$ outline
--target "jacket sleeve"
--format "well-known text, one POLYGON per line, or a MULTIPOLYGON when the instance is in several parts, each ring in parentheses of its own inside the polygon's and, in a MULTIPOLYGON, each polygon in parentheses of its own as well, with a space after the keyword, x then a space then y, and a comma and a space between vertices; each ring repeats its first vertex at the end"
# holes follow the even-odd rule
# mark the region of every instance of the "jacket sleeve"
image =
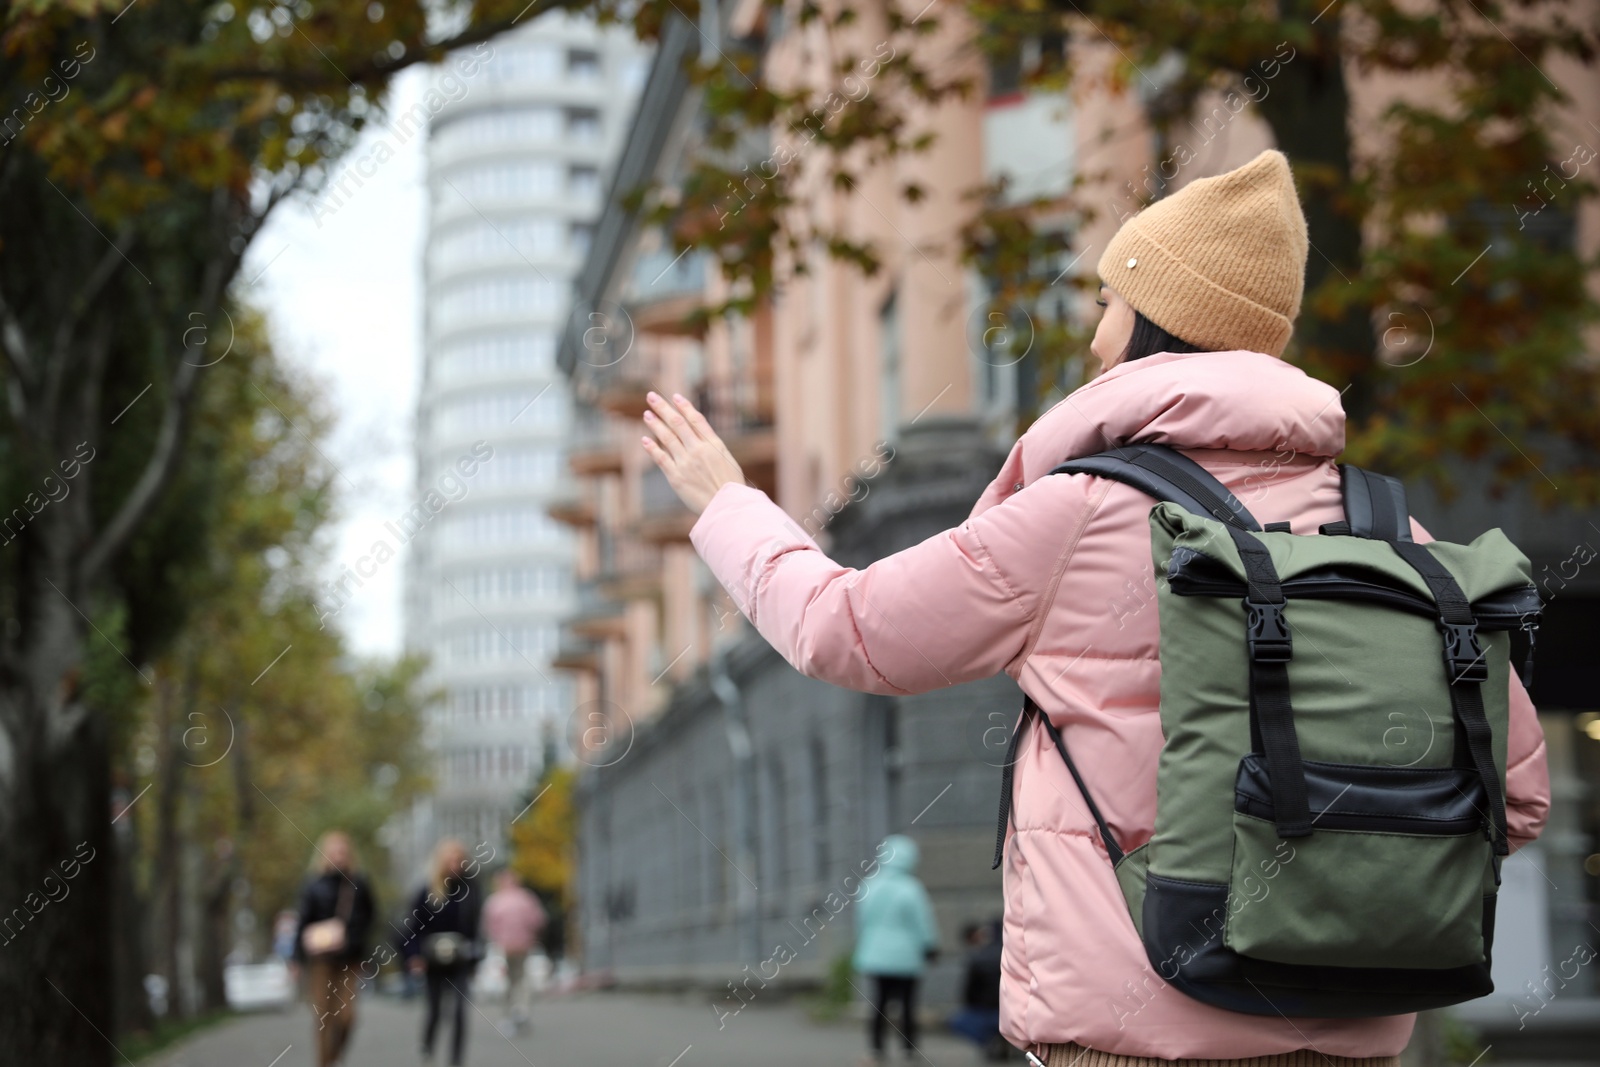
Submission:
POLYGON ((1510 678, 1510 726, 1508 738, 1506 801, 1509 845, 1513 851, 1535 840, 1544 828, 1550 807, 1550 786, 1544 737, 1533 704, 1514 669, 1510 678))
POLYGON ((694 546, 741 610, 774 648, 800 672, 849 689, 882 694, 913 694, 992 676, 1022 654, 1059 556, 1087 512, 1085 489, 1060 484, 1088 479, 1046 479, 959 525, 858 571, 836 564, 763 492, 737 483, 722 486, 690 533, 694 546), (1086 506, 1074 516, 1073 500, 1086 506))
POLYGON ((375 913, 375 899, 369 880, 358 874, 347 926, 347 942, 355 955, 362 955, 365 951, 373 917, 375 913))
MULTIPOLYGON (((1545 742, 1535 709, 1516 671, 1512 669, 1509 680, 1509 722, 1507 742, 1505 799, 1508 843, 1513 852, 1536 839, 1540 835, 1548 816, 1551 797, 1545 742)), ((1414 539, 1421 544, 1434 539, 1413 517, 1411 521, 1414 539)))

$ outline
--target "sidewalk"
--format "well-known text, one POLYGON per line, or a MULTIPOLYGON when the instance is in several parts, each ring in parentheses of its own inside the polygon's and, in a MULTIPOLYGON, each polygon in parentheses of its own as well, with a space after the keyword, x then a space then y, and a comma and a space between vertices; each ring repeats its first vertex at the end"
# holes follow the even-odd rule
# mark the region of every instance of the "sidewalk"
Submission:
MULTIPOLYGON (((467 1060, 469 1067, 836 1067, 854 1067, 865 1049, 864 1028, 856 1024, 816 1025, 798 1004, 749 1005, 720 1029, 705 997, 591 993, 544 1000, 534 1007, 532 1035, 514 1040, 497 1032, 501 1006, 480 1001, 469 1010, 467 1060)), ((285 1012, 246 1016, 206 1032, 186 1044, 153 1057, 138 1067, 310 1067, 313 1063, 312 1015, 304 1006, 285 1012)), ((408 1067, 420 1063, 421 1002, 370 996, 359 1003, 357 1028, 346 1067, 408 1067)), ((980 1063, 972 1046, 945 1033, 923 1032, 918 1041, 920 1054, 908 1061, 926 1067, 966 1067, 980 1063)))

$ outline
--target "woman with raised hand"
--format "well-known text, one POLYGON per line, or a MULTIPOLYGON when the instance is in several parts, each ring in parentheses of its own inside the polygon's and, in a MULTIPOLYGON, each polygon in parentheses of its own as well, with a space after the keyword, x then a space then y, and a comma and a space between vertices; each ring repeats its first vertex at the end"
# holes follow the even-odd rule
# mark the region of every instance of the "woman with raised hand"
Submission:
MULTIPOLYGON (((1102 373, 1040 417, 1020 439, 965 523, 859 570, 840 566, 765 494, 746 485, 739 465, 700 412, 681 396, 649 395, 643 445, 698 520, 690 535, 697 551, 763 637, 802 674, 879 695, 910 695, 1007 672, 1064 737, 1102 818, 1092 816, 1045 729, 1020 732, 1003 854, 1005 905, 1001 991, 1001 1033, 1048 1067, 1149 1067, 1150 1061, 1233 1060, 1233 1067, 1393 1067, 1410 1036, 1414 1014, 1312 1019, 1227 1010, 1187 996, 1156 971, 1135 926, 1110 858, 1150 841, 1156 816, 1158 759, 1162 750, 1160 638, 1152 579, 1151 497, 1130 485, 1083 472, 1050 476, 1059 465, 1139 441, 1170 446, 1244 500, 1261 523, 1307 535, 1345 520, 1338 457, 1346 427, 1339 392, 1281 359, 1300 309, 1309 240, 1288 160, 1271 150, 1232 172, 1196 180, 1124 222, 1098 262, 1102 316, 1089 350, 1102 373)), ((1550 802, 1542 735, 1526 692, 1511 674, 1505 784, 1506 829, 1512 848, 1537 836, 1550 802)), ((1413 520, 1414 540, 1429 539, 1413 520)))

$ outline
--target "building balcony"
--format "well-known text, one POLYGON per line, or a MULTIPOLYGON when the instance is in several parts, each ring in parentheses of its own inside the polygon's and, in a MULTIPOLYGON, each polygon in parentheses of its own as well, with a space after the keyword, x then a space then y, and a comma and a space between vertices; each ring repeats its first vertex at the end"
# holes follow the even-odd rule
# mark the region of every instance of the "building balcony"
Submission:
POLYGON ((695 321, 693 314, 705 304, 706 273, 704 259, 694 251, 678 253, 669 247, 642 256, 635 262, 629 286, 628 310, 636 332, 669 336, 704 336, 704 323, 695 321))
POLYGON ((595 403, 606 412, 624 418, 639 419, 647 408, 647 394, 655 385, 642 365, 637 364, 626 371, 598 376, 598 386, 595 396, 595 403))
POLYGON ((597 520, 596 505, 588 494, 581 491, 565 492, 550 503, 546 510, 553 519, 565 525, 580 529, 593 527, 597 520))
POLYGON ((600 648, 595 642, 582 639, 564 632, 558 645, 557 651, 549 663, 552 668, 571 671, 598 674, 600 670, 600 648))
POLYGON ((643 540, 654 544, 675 543, 688 543, 689 533, 698 518, 681 501, 659 468, 652 465, 644 470, 640 483, 641 516, 637 529, 638 536, 643 540))
POLYGON ((577 610, 563 621, 563 634, 593 641, 602 641, 622 638, 626 634, 623 603, 605 593, 599 580, 589 579, 577 583, 577 610))
POLYGON ((750 483, 771 494, 775 493, 776 479, 777 442, 769 390, 759 389, 758 383, 706 380, 695 389, 695 402, 743 470, 750 483))
POLYGON ((610 431, 603 413, 580 404, 577 408, 571 430, 571 441, 568 452, 568 464, 573 473, 581 477, 590 477, 607 474, 619 474, 622 469, 622 449, 610 431))
POLYGON ((603 595, 617 601, 647 599, 660 595, 663 562, 659 546, 631 536, 618 536, 615 531, 602 527, 598 531, 600 554, 600 568, 597 580, 598 591, 603 595))

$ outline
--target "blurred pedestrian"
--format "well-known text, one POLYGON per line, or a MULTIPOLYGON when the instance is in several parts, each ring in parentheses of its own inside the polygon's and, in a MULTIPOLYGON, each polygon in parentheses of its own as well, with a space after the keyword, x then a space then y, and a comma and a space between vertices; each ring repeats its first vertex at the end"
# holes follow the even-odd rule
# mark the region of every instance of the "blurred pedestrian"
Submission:
POLYGON ((356 1019, 355 1002, 361 982, 359 971, 376 905, 367 879, 359 872, 351 840, 346 833, 332 829, 321 836, 314 849, 310 877, 302 891, 293 946, 294 961, 305 968, 306 989, 317 1027, 315 1037, 318 1067, 329 1067, 343 1060, 356 1019))
POLYGON ((999 1033, 999 1015, 1002 947, 1002 921, 997 919, 988 922, 967 924, 962 937, 968 947, 963 988, 963 1009, 950 1019, 951 1028, 980 1047, 986 1060, 1002 1061, 1008 1058, 1011 1047, 999 1033))
POLYGON ((938 936, 932 908, 926 889, 914 874, 919 858, 918 845, 905 835, 890 835, 879 849, 880 869, 866 880, 857 911, 857 943, 853 959, 855 970, 872 981, 873 1011, 868 1022, 872 1057, 867 1063, 882 1063, 886 1060, 885 1031, 892 1002, 899 1005, 900 1025, 896 1028, 909 1058, 916 1056, 916 987, 928 961, 937 954, 938 936))
POLYGON ((510 1022, 518 1034, 526 1034, 530 1028, 531 987, 527 970, 528 957, 537 945, 547 921, 547 915, 537 896, 524 886, 513 871, 506 867, 496 875, 496 888, 484 905, 483 925, 488 939, 500 948, 505 958, 507 977, 506 1005, 510 1022))
POLYGON ((293 961, 296 954, 296 941, 300 925, 299 913, 291 909, 282 909, 275 917, 273 931, 273 954, 286 963, 293 961))
POLYGON ((410 972, 425 977, 426 1008, 422 1039, 422 1063, 435 1063, 433 1053, 446 999, 452 1005, 449 1067, 460 1067, 464 1062, 467 995, 475 967, 482 954, 478 939, 482 903, 477 885, 468 875, 468 850, 458 839, 445 838, 435 846, 429 879, 414 898, 398 946, 410 972))

